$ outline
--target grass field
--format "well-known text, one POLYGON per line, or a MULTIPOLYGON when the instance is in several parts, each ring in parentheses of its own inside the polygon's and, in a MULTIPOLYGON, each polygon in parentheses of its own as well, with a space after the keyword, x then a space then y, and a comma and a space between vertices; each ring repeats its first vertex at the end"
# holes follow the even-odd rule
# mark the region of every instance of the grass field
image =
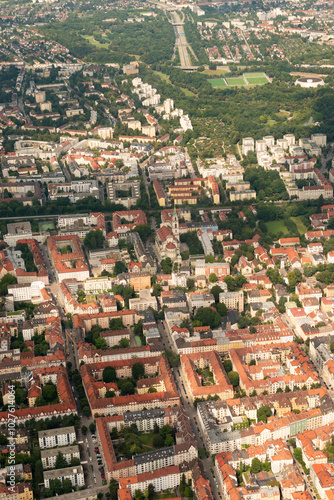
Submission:
POLYGON ((267 228, 269 233, 278 234, 276 233, 281 232, 285 235, 288 234, 288 231, 285 225, 283 220, 276 220, 274 221, 270 221, 266 223, 267 228))
POLYGON ((246 84, 246 83, 243 77, 228 77, 230 78, 226 78, 226 81, 229 86, 245 86, 246 84))
POLYGON ((212 70, 208 69, 203 71, 203 74, 206 74, 212 76, 222 76, 228 73, 228 71, 221 70, 215 69, 217 70, 212 70))
POLYGON ((152 449, 155 449, 153 442, 154 434, 150 434, 143 434, 138 436, 140 440, 143 445, 152 449))
MULTIPOLYGON (((221 78, 209 79, 210 84, 215 88, 230 86, 230 87, 235 86, 246 86, 261 85, 269 83, 269 80, 265 73, 258 72, 260 73, 246 73, 242 76, 234 77, 225 77, 225 79, 221 78)), ((210 71, 209 69, 205 71, 210 71)))
POLYGON ((244 73, 244 76, 249 84, 252 85, 260 85, 264 84, 269 83, 269 81, 265 73, 244 73))
POLYGON ((135 339, 138 347, 142 346, 141 340, 139 336, 135 336, 135 339))
POLYGON ((108 48, 109 44, 110 43, 106 43, 102 44, 99 42, 95 40, 94 36, 90 35, 83 35, 83 39, 84 38, 90 42, 93 46, 100 48, 108 48))
POLYGON ((246 72, 248 73, 244 73, 244 75, 246 78, 251 77, 251 78, 254 77, 266 77, 265 73, 261 72, 246 72))
POLYGON ((291 217, 291 218, 295 224, 296 224, 300 235, 301 235, 305 234, 308 230, 308 229, 305 225, 302 220, 302 217, 291 217))
POLYGON ((54 222, 52 221, 48 222, 43 222, 39 224, 40 231, 47 231, 54 230, 55 228, 54 222))
POLYGON ((248 76, 247 81, 250 85, 261 85, 269 83, 267 78, 263 77, 249 77, 248 76))
MULTIPOLYGON (((158 76, 165 82, 166 82, 171 85, 173 85, 170 79, 169 75, 167 75, 159 71, 156 71, 155 69, 154 73, 158 76)), ((185 95, 190 96, 195 96, 197 95, 187 89, 181 88, 183 87, 178 87, 185 95)))
POLYGON ((218 78, 214 79, 210 79, 208 80, 210 83, 214 88, 219 87, 226 87, 226 83, 224 79, 222 78, 218 78))

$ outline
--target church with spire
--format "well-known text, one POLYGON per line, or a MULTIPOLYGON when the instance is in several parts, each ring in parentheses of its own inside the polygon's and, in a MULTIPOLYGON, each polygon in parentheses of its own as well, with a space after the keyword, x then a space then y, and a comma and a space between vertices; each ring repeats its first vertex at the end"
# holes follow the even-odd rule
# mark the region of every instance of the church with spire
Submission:
POLYGON ((178 259, 180 252, 180 244, 179 221, 179 217, 176 209, 174 206, 172 217, 163 223, 161 225, 156 235, 155 244, 156 252, 160 261, 168 257, 174 261, 178 259))

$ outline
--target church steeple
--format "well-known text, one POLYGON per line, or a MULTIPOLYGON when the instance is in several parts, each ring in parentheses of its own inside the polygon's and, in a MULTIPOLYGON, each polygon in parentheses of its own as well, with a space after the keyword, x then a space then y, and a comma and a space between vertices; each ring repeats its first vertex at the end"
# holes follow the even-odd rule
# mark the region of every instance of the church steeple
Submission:
POLYGON ((176 208, 174 205, 174 209, 172 219, 172 228, 173 234, 179 241, 179 220, 176 208))

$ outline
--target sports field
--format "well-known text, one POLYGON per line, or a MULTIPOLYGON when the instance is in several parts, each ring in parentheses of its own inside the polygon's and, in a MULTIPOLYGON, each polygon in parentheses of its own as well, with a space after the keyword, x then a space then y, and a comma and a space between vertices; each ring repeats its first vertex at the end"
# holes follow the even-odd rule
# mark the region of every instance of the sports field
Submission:
POLYGON ((264 84, 269 83, 269 80, 265 73, 245 73, 244 76, 246 79, 249 85, 260 85, 264 84))
POLYGON ((226 78, 227 84, 230 86, 242 86, 246 85, 246 83, 243 77, 228 77, 230 78, 226 78))
POLYGON ((212 87, 217 88, 221 87, 246 86, 261 85, 265 84, 270 83, 270 81, 266 74, 262 72, 256 73, 246 73, 242 76, 234 77, 230 77, 211 79, 208 80, 212 86, 212 87))
POLYGON ((226 83, 224 79, 222 78, 218 78, 214 79, 210 79, 208 80, 209 82, 214 88, 219 87, 226 87, 226 83))

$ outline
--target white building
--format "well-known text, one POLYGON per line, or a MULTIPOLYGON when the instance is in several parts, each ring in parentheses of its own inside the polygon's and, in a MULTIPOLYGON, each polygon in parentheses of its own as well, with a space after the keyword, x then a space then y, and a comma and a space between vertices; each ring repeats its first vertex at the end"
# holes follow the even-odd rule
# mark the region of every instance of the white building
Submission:
POLYGON ((146 311, 151 306, 154 310, 158 310, 157 300, 155 296, 151 296, 149 289, 139 290, 139 298, 133 298, 129 300, 129 308, 138 311, 146 311))
POLYGON ((31 226, 30 222, 21 222, 19 223, 13 223, 7 224, 7 234, 5 234, 3 238, 6 243, 10 246, 15 247, 17 242, 22 239, 32 239, 32 233, 31 226))
POLYGON ((189 130, 193 130, 193 127, 190 119, 188 115, 184 115, 180 117, 180 125, 183 130, 184 131, 189 130))
POLYGON ((59 446, 67 446, 73 444, 76 439, 76 435, 74 426, 53 429, 41 431, 38 432, 39 445, 41 449, 49 448, 53 448, 59 446))
POLYGON ((41 450, 41 458, 42 464, 44 469, 53 468, 56 466, 56 460, 59 452, 61 452, 66 461, 70 466, 72 458, 76 458, 80 459, 80 453, 78 444, 71 446, 67 446, 60 449, 56 448, 57 449, 49 449, 41 450))
POLYGON ((248 153, 249 152, 253 152, 254 150, 254 139, 250 137, 246 137, 248 138, 244 138, 242 142, 242 154, 246 156, 248 153))
POLYGON ((92 294, 104 292, 111 289, 112 287, 112 282, 108 276, 102 276, 100 277, 88 278, 84 281, 84 285, 83 283, 85 293, 94 293, 92 294))
POLYGON ((50 484, 50 480, 57 479, 63 481, 66 479, 70 479, 72 486, 80 487, 85 485, 83 467, 81 466, 69 467, 61 469, 56 469, 44 472, 43 474, 44 480, 44 484, 45 488, 49 488, 50 484))

